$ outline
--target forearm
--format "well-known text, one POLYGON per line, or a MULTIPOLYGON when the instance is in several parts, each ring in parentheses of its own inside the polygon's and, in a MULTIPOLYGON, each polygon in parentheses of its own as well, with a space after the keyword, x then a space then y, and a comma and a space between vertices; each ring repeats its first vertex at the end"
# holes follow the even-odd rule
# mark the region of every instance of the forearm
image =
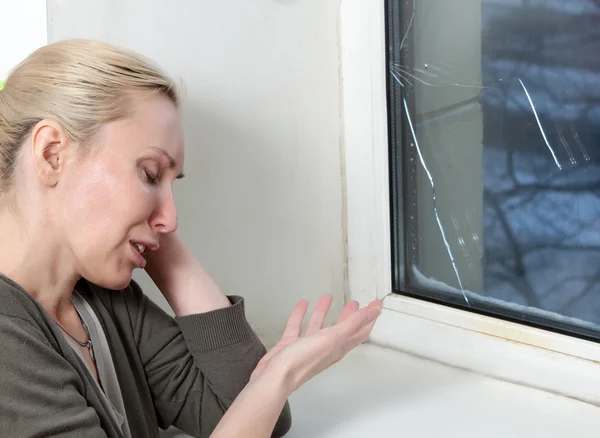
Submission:
POLYGON ((161 242, 161 248, 157 253, 149 255, 146 270, 165 298, 177 316, 183 316, 193 314, 202 313, 229 306, 230 302, 191 251, 181 240, 180 236, 174 234, 165 237, 161 242))
POLYGON ((210 438, 236 438, 242 436, 246 438, 267 438, 272 436, 275 425, 283 410, 289 394, 283 378, 272 374, 263 373, 257 378, 251 381, 238 396, 220 421, 210 438))

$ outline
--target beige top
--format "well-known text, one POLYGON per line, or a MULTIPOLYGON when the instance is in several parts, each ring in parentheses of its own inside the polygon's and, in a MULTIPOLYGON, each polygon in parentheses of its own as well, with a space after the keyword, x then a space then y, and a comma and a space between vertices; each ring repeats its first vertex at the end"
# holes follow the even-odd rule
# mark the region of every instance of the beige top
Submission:
MULTIPOLYGON (((81 317, 89 332, 89 335, 92 342, 92 347, 100 381, 98 387, 101 393, 104 394, 104 401, 109 407, 108 411, 113 413, 115 421, 119 424, 124 437, 131 438, 131 434, 129 428, 120 387, 107 340, 101 325, 93 310, 83 297, 79 293, 75 292, 72 298, 72 302, 81 317)), ((81 359, 92 377, 93 378, 94 374, 83 356, 79 347, 69 336, 65 335, 65 338, 73 348, 76 353, 81 359)), ((94 382, 98 383, 94 377, 94 382)))

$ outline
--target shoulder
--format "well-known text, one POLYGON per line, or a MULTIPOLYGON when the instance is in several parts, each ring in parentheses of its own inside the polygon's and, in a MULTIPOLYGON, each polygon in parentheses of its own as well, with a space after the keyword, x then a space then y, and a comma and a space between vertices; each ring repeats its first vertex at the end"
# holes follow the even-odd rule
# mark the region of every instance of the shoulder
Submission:
POLYGON ((38 326, 44 323, 45 319, 44 311, 40 306, 25 290, 12 280, 0 274, 0 314, 3 320, 7 319, 15 320, 19 320, 34 326, 38 326))
POLYGON ((60 348, 59 343, 51 327, 48 315, 34 299, 22 288, 12 280, 0 275, 0 341, 3 351, 1 363, 5 364, 16 360, 20 365, 29 362, 23 358, 29 356, 32 362, 28 366, 40 365, 40 354, 46 357, 54 356, 59 354, 60 348))
POLYGON ((0 274, 0 344, 3 349, 3 362, 10 359, 5 357, 10 355, 9 351, 11 347, 22 354, 26 346, 30 350, 45 351, 49 354, 55 354, 62 355, 67 344, 61 345, 61 336, 49 315, 31 295, 14 281, 0 274))
MULTIPOLYGON (((73 364, 76 360, 75 353, 71 352, 70 360, 64 355, 64 351, 48 326, 38 325, 35 318, 22 318, 13 314, 9 316, 5 313, 0 316, 0 343, 2 350, 0 357, 0 436, 13 436, 18 432, 32 436, 48 436, 48 430, 41 434, 41 429, 48 425, 45 418, 59 418, 76 406, 84 405, 83 395, 85 391, 81 371, 83 364, 77 370, 73 364)), ((6 289, 2 287, 2 298, 6 297, 6 289)))
MULTIPOLYGON (((34 320, 17 316, 4 314, 0 316, 0 343, 2 344, 4 352, 10 352, 12 348, 16 348, 21 352, 26 346, 31 347, 33 344, 38 345, 42 345, 46 347, 52 347, 47 336, 43 332, 42 328, 36 324, 34 320)), ((3 358, 15 358, 10 354, 3 354, 3 358)))

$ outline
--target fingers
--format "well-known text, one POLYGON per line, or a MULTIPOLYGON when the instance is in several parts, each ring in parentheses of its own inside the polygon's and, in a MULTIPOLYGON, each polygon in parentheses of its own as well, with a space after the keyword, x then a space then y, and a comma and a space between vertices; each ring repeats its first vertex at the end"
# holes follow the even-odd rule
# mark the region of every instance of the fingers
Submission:
POLYGON ((299 337, 301 333, 302 328, 302 324, 308 308, 309 304, 307 300, 301 300, 294 308, 288 321, 282 337, 299 337))
POLYGON ((318 331, 322 329, 328 312, 333 301, 332 295, 328 294, 321 297, 312 313, 308 323, 305 335, 309 335, 318 331))
POLYGON ((359 330, 359 332, 349 338, 349 350, 350 350, 363 343, 367 341, 373 329, 376 322, 376 319, 375 319, 359 330))
MULTIPOLYGON (((344 308, 337 322, 338 325, 343 322, 359 310, 359 303, 355 301, 350 301, 344 308)), ((362 309, 360 311, 368 312, 371 308, 381 308, 384 301, 377 299, 379 300, 374 300, 362 309)))
POLYGON ((382 307, 383 303, 384 302, 380 299, 376 299, 378 300, 374 300, 365 307, 369 307, 368 308, 382 307))
POLYGON ((359 304, 356 300, 352 300, 345 305, 341 313, 336 322, 336 324, 339 324, 346 320, 347 318, 359 309, 359 304))
POLYGON ((349 337, 353 337, 361 332, 361 330, 376 320, 381 312, 381 300, 376 300, 367 306, 355 312, 346 318, 347 319, 338 325, 340 331, 344 332, 344 336, 349 337))
POLYGON ((347 322, 344 332, 340 335, 345 338, 343 343, 342 352, 343 350, 342 357, 344 356, 354 348, 367 341, 381 312, 381 307, 377 306, 373 307, 367 306, 351 317, 347 322))
MULTIPOLYGON (((346 320, 352 314, 359 310, 360 306, 358 302, 353 300, 348 302, 342 311, 336 323, 339 324, 346 320)), ((371 308, 374 307, 381 307, 383 302, 380 300, 374 300, 365 307, 371 308)))
MULTIPOLYGON (((341 324, 357 313, 366 313, 359 317, 355 317, 353 323, 346 328, 349 330, 358 331, 360 327, 366 324, 363 320, 369 318, 368 313, 371 309, 377 308, 380 309, 382 305, 382 300, 374 300, 365 307, 359 310, 359 303, 353 299, 345 305, 336 323, 341 324)), ((322 329, 328 312, 333 301, 332 295, 328 294, 321 297, 312 313, 308 323, 305 335, 309 335, 322 329)), ((302 331, 302 323, 306 315, 309 304, 307 300, 301 300, 295 307, 288 321, 283 334, 283 338, 296 338, 300 336, 302 331)))

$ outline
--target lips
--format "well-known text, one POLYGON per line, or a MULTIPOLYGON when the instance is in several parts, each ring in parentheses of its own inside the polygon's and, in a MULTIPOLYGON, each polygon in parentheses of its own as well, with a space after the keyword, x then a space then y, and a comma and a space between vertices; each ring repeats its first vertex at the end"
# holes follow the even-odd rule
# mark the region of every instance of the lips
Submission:
POLYGON ((144 244, 132 242, 133 247, 141 254, 145 254, 144 253, 146 249, 146 247, 144 244))
POLYGON ((154 241, 144 241, 130 240, 131 246, 140 254, 145 254, 159 250, 159 244, 154 241))
POLYGON ((157 243, 151 242, 133 241, 133 240, 129 242, 132 249, 132 252, 137 266, 141 268, 145 268, 147 262, 144 256, 150 252, 158 250, 159 246, 157 243))
POLYGON ((146 265, 146 260, 138 250, 134 244, 132 244, 134 243, 130 244, 131 252, 135 261, 135 263, 139 268, 144 269, 146 265))

